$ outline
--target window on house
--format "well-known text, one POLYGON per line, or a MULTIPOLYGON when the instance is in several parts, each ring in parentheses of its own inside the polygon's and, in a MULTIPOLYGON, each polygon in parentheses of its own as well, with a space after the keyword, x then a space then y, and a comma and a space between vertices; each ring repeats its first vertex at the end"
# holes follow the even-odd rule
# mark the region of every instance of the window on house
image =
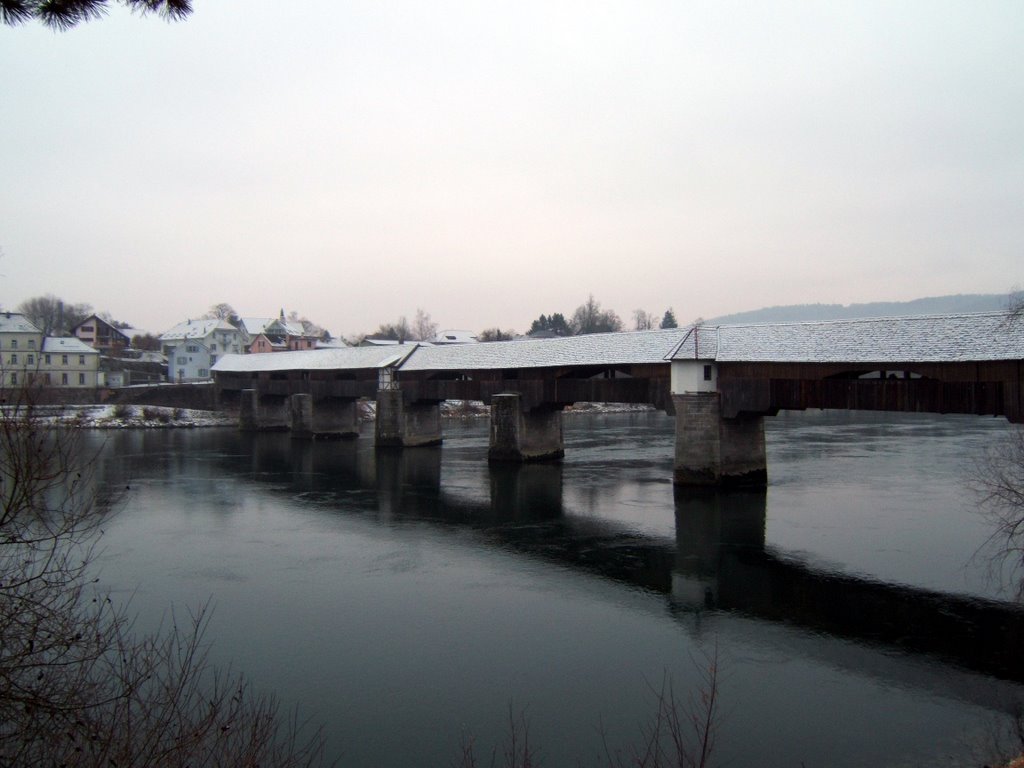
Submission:
POLYGON ((12 385, 16 385, 17 383, 17 373, 13 372, 11 373, 10 374, 10 384, 12 385))
POLYGON ((199 378, 200 377, 207 377, 208 373, 207 369, 201 368, 198 371, 199 378))
POLYGON ((48 366, 52 363, 51 356, 52 355, 46 354, 45 357, 45 361, 48 366))
POLYGON ((62 361, 61 361, 63 365, 67 365, 68 363, 68 355, 64 354, 63 356, 62 354, 62 361))
POLYGON ((61 385, 67 385, 68 383, 68 374, 66 373, 62 373, 61 375, 62 379, 61 383, 63 384, 61 385))
POLYGON ((216 351, 217 350, 217 346, 216 343, 212 343, 210 347, 211 352, 212 351, 216 351))
POLYGON ((183 356, 178 356, 175 362, 179 365, 183 365, 187 362, 185 357, 183 356))
POLYGON ((17 349, 18 347, 18 341, 16 338, 12 338, 11 341, 11 349, 17 349))
POLYGON ((85 356, 83 355, 79 355, 79 364, 84 366, 85 362, 85 356))
POLYGON ((79 373, 79 385, 85 385, 86 381, 86 378, 84 373, 79 373))
POLYGON ((47 385, 51 384, 51 378, 50 373, 44 373, 43 376, 44 381, 47 385))
POLYGON ((18 360, 17 354, 13 352, 10 356, 10 363, 13 364, 17 364, 18 360))
POLYGON ((28 348, 31 349, 35 349, 35 340, 33 339, 29 339, 28 342, 28 348))
POLYGON ((194 345, 189 345, 186 347, 186 351, 190 353, 196 353, 199 351, 198 346, 194 345))
POLYGON ((217 354, 216 356, 215 354, 210 356, 210 360, 211 366, 215 363, 217 359, 217 354))
POLYGON ((29 354, 27 355, 27 359, 26 361, 28 365, 33 365, 35 361, 34 356, 33 354, 29 354))
POLYGON ((712 381, 712 365, 703 365, 703 377, 705 381, 712 381))

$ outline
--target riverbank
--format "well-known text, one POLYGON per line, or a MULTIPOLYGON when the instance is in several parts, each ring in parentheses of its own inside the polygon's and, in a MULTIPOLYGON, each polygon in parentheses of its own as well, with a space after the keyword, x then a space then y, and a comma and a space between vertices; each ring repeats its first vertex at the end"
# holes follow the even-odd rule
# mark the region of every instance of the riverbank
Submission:
MULTIPOLYGON (((237 413, 229 412, 159 406, 122 404, 108 405, 91 404, 87 405, 47 405, 35 406, 34 415, 49 422, 65 424, 91 429, 236 427, 238 423, 237 413)), ((480 401, 445 401, 440 405, 442 418, 471 419, 489 417, 490 407, 480 401)), ((567 407, 564 413, 604 413, 641 412, 653 410, 653 406, 639 404, 607 403, 591 403, 587 402, 567 407)), ((376 404, 371 401, 361 401, 359 411, 359 421, 368 422, 375 419, 376 404)))
POLYGON ((113 405, 46 405, 33 407, 33 416, 47 423, 62 424, 91 429, 158 428, 183 428, 237 426, 237 416, 225 412, 157 406, 117 404, 113 405))

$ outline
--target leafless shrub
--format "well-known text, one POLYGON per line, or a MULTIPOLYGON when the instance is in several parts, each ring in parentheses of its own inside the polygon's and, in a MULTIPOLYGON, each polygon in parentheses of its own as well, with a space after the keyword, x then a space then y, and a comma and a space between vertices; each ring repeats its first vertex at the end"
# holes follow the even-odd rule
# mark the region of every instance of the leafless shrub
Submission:
POLYGON ((119 420, 127 420, 134 416, 134 407, 125 403, 117 403, 112 409, 112 417, 119 420))
MULTIPOLYGON (((508 714, 508 735, 501 754, 503 768, 536 768, 539 763, 529 738, 529 724, 524 712, 516 713, 510 704, 508 714)), ((470 738, 463 738, 459 768, 476 768, 480 764, 475 753, 475 742, 470 738)), ((498 748, 494 747, 491 751, 488 765, 493 768, 498 764, 498 748)))
POLYGON ((671 680, 663 679, 660 688, 652 689, 656 699, 656 711, 652 721, 641 729, 640 744, 627 754, 613 753, 606 747, 607 765, 611 768, 701 768, 709 767, 715 745, 719 719, 718 694, 719 690, 717 650, 700 665, 701 681, 697 689, 689 694, 685 701, 677 698, 671 680))
POLYGON ((80 428, 44 424, 27 396, 21 395, 14 406, 0 412, 0 734, 0 764, 24 766, 105 766, 310 765, 322 760, 322 738, 317 731, 301 742, 302 724, 281 717, 274 699, 252 693, 243 677, 220 672, 209 663, 202 637, 209 618, 204 608, 179 627, 172 614, 169 626, 151 634, 135 634, 125 611, 95 589, 88 576, 101 525, 116 500, 104 495, 90 471, 92 457, 83 450, 80 428))
POLYGON ((994 572, 1001 573, 1007 568, 1016 586, 1017 599, 1024 598, 1024 427, 1017 426, 1008 437, 991 446, 975 468, 973 484, 980 499, 979 509, 992 526, 992 533, 978 554, 987 555, 994 572))
POLYGON ((166 424, 170 423, 172 416, 166 409, 148 406, 143 408, 142 412, 144 420, 152 422, 154 421, 166 424))
MULTIPOLYGON (((719 690, 717 650, 699 664, 701 679, 697 688, 683 700, 677 697, 671 681, 666 677, 659 688, 652 688, 655 700, 655 710, 651 721, 642 727, 638 744, 626 752, 612 750, 605 739, 605 757, 608 768, 709 768, 715 745, 720 717, 718 697, 719 690)), ((517 715, 510 706, 506 742, 501 751, 492 747, 487 761, 482 763, 476 752, 476 746, 473 738, 463 738, 458 768, 474 768, 485 764, 492 768, 534 768, 540 764, 537 752, 529 737, 528 722, 522 712, 517 715)))

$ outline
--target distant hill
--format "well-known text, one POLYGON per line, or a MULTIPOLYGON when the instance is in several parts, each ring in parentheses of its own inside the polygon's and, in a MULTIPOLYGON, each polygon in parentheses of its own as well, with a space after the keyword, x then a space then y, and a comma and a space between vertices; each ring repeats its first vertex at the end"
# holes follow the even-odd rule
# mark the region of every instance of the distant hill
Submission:
POLYGON ((770 307, 707 319, 708 324, 733 324, 787 322, 802 322, 871 317, 940 314, 991 311, 1005 309, 1008 305, 1008 296, 1003 294, 954 295, 924 298, 903 302, 876 302, 845 305, 837 304, 805 304, 770 307))

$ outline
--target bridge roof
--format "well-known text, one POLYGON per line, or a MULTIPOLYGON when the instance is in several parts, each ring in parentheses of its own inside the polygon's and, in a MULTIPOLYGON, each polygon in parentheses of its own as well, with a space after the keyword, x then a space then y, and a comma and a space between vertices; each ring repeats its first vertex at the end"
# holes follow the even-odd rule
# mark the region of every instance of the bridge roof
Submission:
POLYGON ((346 370, 383 368, 395 365, 415 350, 415 345, 395 345, 384 347, 350 347, 253 354, 231 354, 220 357, 211 370, 217 372, 242 372, 320 370, 346 370))
POLYGON ((521 340, 418 348, 400 367, 401 371, 482 370, 562 367, 569 366, 609 366, 619 364, 664 364, 667 356, 686 334, 687 328, 619 333, 589 334, 579 336, 521 340))
POLYGON ((738 325, 699 328, 699 355, 694 354, 692 334, 670 355, 673 360, 696 359, 712 359, 722 362, 890 363, 987 361, 1024 359, 1024 318, 1013 319, 1007 311, 982 313, 872 318, 814 322, 738 325))

